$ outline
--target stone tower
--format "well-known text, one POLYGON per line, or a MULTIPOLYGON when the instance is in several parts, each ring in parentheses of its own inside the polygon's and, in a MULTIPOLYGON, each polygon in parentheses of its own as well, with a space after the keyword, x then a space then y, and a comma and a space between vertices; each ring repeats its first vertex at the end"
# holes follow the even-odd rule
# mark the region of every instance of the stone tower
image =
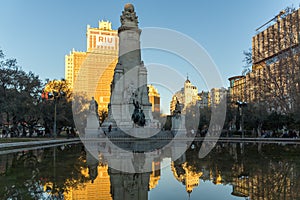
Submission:
POLYGON ((144 113, 146 122, 145 127, 150 127, 151 123, 153 120, 151 109, 151 104, 149 101, 147 85, 147 70, 141 58, 140 39, 141 30, 138 26, 138 18, 135 12, 133 4, 126 4, 120 18, 121 22, 121 25, 118 30, 119 42, 119 53, 118 62, 115 68, 114 73, 113 80, 111 84, 111 96, 109 108, 109 114, 108 119, 104 126, 107 126, 109 122, 113 127, 117 127, 122 129, 133 128, 132 115, 137 107, 144 113))

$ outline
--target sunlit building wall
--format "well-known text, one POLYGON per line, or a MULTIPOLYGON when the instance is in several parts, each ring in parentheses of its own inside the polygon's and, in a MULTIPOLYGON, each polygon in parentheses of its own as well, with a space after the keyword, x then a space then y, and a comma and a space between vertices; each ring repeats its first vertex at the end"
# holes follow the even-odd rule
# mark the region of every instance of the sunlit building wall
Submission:
POLYGON ((230 101, 233 103, 239 101, 245 101, 245 79, 246 81, 245 76, 233 76, 235 77, 231 77, 228 79, 230 82, 230 90, 229 88, 230 96, 230 101))
POLYGON ((182 112, 184 113, 188 106, 195 105, 200 99, 199 95, 198 94, 198 90, 196 86, 192 85, 191 81, 190 81, 187 76, 187 80, 184 83, 184 87, 179 91, 174 94, 170 103, 170 113, 172 114, 175 109, 175 107, 178 100, 181 105, 182 105, 182 112))
POLYGON ((73 88, 76 77, 82 64, 86 57, 86 52, 82 52, 76 51, 74 49, 69 53, 70 54, 65 56, 65 78, 68 82, 72 88, 73 88))
POLYGON ((192 85, 192 84, 188 78, 187 79, 184 84, 184 102, 185 106, 187 106, 191 104, 194 104, 198 99, 198 90, 196 86, 192 85))
POLYGON ((157 89, 152 85, 148 85, 148 91, 149 101, 152 105, 152 112, 160 113, 160 94, 159 94, 157 89))
POLYGON ((87 52, 78 52, 74 50, 68 55, 65 58, 65 78, 76 92, 84 93, 89 100, 90 100, 93 96, 98 103, 98 110, 107 110, 107 107, 110 100, 110 85, 113 77, 114 69, 116 65, 118 57, 118 50, 119 42, 117 29, 112 31, 111 22, 105 21, 99 21, 99 27, 93 28, 88 24, 86 35, 87 52))
POLYGON ((276 22, 257 34, 252 39, 252 70, 242 76, 236 76, 229 78, 230 84, 230 99, 234 102, 238 100, 248 102, 265 102, 270 105, 273 105, 273 109, 277 109, 272 96, 276 95, 280 95, 289 101, 293 98, 293 94, 299 92, 300 83, 297 80, 300 75, 299 57, 300 51, 299 35, 300 29, 300 12, 299 9, 283 17, 277 17, 276 22))
POLYGON ((272 58, 276 60, 276 56, 277 56, 284 51, 294 47, 299 44, 300 18, 300 13, 299 9, 287 15, 282 18, 278 17, 276 22, 272 25, 268 27, 264 30, 255 35, 252 39, 252 47, 253 51, 252 54, 253 66, 253 70, 255 70, 257 66, 261 66, 261 63, 267 63, 271 61, 270 59, 272 58))

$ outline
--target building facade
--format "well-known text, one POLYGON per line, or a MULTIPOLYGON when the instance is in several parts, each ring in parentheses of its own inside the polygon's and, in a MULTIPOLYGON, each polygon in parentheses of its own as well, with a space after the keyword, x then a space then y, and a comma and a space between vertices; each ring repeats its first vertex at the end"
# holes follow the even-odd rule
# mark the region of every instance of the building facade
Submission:
POLYGON ((75 49, 74 49, 68 53, 70 54, 65 56, 65 78, 68 82, 72 88, 73 88, 77 75, 82 64, 86 57, 86 52, 83 52, 75 51, 75 49))
POLYGON ((278 111, 282 113, 290 113, 299 100, 299 82, 300 72, 299 68, 300 62, 299 58, 300 52, 299 38, 300 36, 300 13, 299 9, 282 16, 278 14, 276 22, 257 34, 252 39, 252 70, 248 73, 242 76, 236 76, 229 78, 230 84, 230 94, 232 102, 240 101, 258 103, 265 103, 268 107, 269 110, 278 111))
POLYGON ((192 85, 191 81, 190 81, 187 76, 187 80, 184 83, 184 87, 179 91, 174 94, 170 103, 170 114, 172 114, 175 109, 175 107, 178 100, 181 105, 182 105, 182 112, 185 113, 185 111, 188 106, 195 105, 200 98, 198 94, 198 90, 196 86, 192 85))
POLYGON ((226 97, 227 91, 226 89, 222 87, 223 88, 212 88, 209 95, 209 106, 214 106, 214 107, 220 104, 222 100, 226 97))
POLYGON ((99 27, 93 29, 89 24, 87 27, 86 39, 87 48, 86 52, 71 51, 70 54, 65 56, 65 78, 73 89, 74 92, 83 93, 85 94, 86 98, 91 99, 93 96, 98 103, 99 110, 106 110, 110 99, 110 86, 112 79, 115 66, 117 62, 118 54, 118 44, 119 42, 117 30, 112 30, 111 22, 105 21, 99 21, 99 27))
POLYGON ((230 86, 230 100, 233 104, 233 102, 241 101, 245 101, 245 80, 246 80, 245 76, 234 76, 229 78, 230 86))
POLYGON ((210 92, 206 91, 200 91, 202 92, 198 93, 198 95, 200 99, 198 102, 198 106, 201 108, 211 107, 210 106, 211 102, 210 101, 210 92))
POLYGON ((184 83, 184 87, 179 91, 174 94, 170 103, 170 114, 172 114, 175 109, 175 107, 178 100, 181 105, 182 111, 185 115, 186 109, 190 106, 196 106, 199 108, 205 108, 219 105, 223 97, 224 99, 227 94, 228 90, 222 87, 223 88, 213 88, 209 91, 201 91, 199 94, 197 87, 193 85, 192 84, 188 78, 187 79, 184 83))
POLYGON ((148 85, 148 90, 149 100, 152 105, 152 112, 154 112, 160 114, 160 95, 157 89, 152 85, 148 85))

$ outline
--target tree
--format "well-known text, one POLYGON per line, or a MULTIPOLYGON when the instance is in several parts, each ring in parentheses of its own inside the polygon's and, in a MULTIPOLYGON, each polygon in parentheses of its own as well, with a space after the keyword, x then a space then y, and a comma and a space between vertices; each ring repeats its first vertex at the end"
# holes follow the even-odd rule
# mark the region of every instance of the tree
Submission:
POLYGON ((63 199, 62 195, 72 189, 83 186, 87 182, 91 180, 86 175, 81 172, 87 170, 86 153, 82 146, 83 145, 64 145, 55 147, 36 150, 19 152, 11 154, 11 162, 6 163, 7 167, 5 171, 2 171, 1 178, 2 187, 0 187, 0 199, 63 199), (45 186, 46 192, 44 189, 45 186))
POLYGON ((104 109, 103 109, 99 111, 98 112, 100 124, 101 125, 105 120, 108 116, 108 111, 104 109))
POLYGON ((196 104, 189 104, 186 108, 185 125, 187 130, 190 131, 192 130, 197 131, 199 127, 198 128, 199 124, 200 113, 199 106, 196 104))
POLYGON ((85 133, 85 129, 87 124, 87 116, 89 112, 89 109, 90 101, 88 98, 86 93, 81 92, 77 92, 73 94, 73 104, 72 108, 74 120, 76 127, 80 134, 82 135, 85 133))
POLYGON ((237 110, 236 106, 233 105, 233 102, 227 102, 226 113, 226 117, 224 125, 224 129, 231 130, 231 131, 235 131, 236 129, 237 114, 237 110))
POLYGON ((48 81, 45 86, 43 90, 44 96, 45 97, 41 105, 41 111, 43 119, 43 122, 46 129, 50 129, 53 127, 54 117, 54 104, 56 104, 56 112, 57 110, 56 121, 58 129, 60 131, 62 127, 66 126, 70 127, 74 127, 74 123, 72 109, 72 92, 70 87, 66 80, 62 79, 60 80, 56 80, 48 81))
POLYGON ((284 12, 282 12, 273 19, 277 21, 265 30, 257 34, 253 39, 253 43, 252 50, 244 51, 245 58, 244 59, 245 64, 243 72, 245 81, 244 92, 245 97, 244 101, 251 102, 255 107, 256 123, 262 125, 266 119, 266 114, 260 115, 260 110, 269 113, 275 112, 282 115, 286 118, 293 116, 294 119, 288 121, 300 122, 297 118, 298 105, 300 104, 300 49, 299 36, 300 26, 299 11, 292 7, 287 7, 284 12), (248 69, 252 66, 251 70, 248 69))
POLYGON ((2 50, 0 50, 0 112, 1 120, 2 124, 9 124, 13 126, 13 129, 18 130, 17 124, 21 123, 25 127, 30 128, 36 125, 40 121, 40 116, 38 110, 42 85, 42 83, 38 76, 31 72, 27 73, 20 68, 17 64, 16 59, 6 59, 2 50))
POLYGON ((211 115, 211 108, 209 107, 203 107, 205 108, 200 108, 199 126, 198 127, 199 131, 204 131, 208 129, 210 123, 211 115))
POLYGON ((261 136, 261 134, 263 126, 265 123, 268 116, 267 107, 264 103, 249 103, 247 106, 247 108, 243 110, 244 117, 245 129, 252 130, 256 130, 257 134, 257 136, 261 136))

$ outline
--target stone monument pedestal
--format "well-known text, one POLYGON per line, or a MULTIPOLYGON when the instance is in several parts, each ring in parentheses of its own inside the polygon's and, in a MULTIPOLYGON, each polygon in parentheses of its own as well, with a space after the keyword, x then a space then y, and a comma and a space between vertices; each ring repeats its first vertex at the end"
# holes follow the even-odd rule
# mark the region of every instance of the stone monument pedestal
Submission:
POLYGON ((87 119, 87 124, 85 130, 85 138, 95 138, 99 137, 99 122, 98 120, 95 112, 92 112, 88 114, 87 119))
POLYGON ((130 135, 136 138, 147 138, 151 137, 155 135, 159 132, 160 132, 160 129, 156 129, 149 127, 134 127, 132 128, 122 129, 122 131, 129 135, 130 135))
POLYGON ((172 116, 172 126, 171 130, 174 136, 177 135, 177 136, 181 135, 183 135, 181 136, 186 135, 185 118, 185 116, 183 115, 176 115, 172 116))

